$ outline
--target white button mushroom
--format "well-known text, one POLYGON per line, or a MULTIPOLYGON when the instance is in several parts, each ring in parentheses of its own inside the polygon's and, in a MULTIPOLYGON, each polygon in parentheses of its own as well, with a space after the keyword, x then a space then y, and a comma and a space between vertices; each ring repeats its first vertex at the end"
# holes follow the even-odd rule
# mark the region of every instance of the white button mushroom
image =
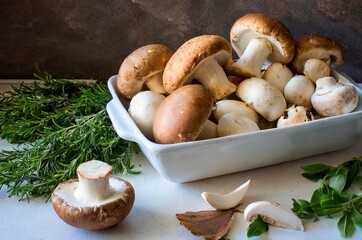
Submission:
POLYGON ((313 58, 306 60, 304 67, 304 72, 303 70, 304 75, 313 81, 313 83, 317 83, 316 82, 319 78, 326 77, 330 76, 330 69, 329 65, 325 62, 321 60, 313 58))
POLYGON ((78 179, 72 179, 58 185, 52 194, 52 205, 55 211, 62 220, 75 227, 90 230, 97 230, 107 228, 115 225, 124 219, 129 213, 134 205, 135 195, 134 189, 129 182, 117 177, 110 176, 112 167, 106 163, 96 160, 92 160, 79 165, 77 169, 78 179))
POLYGON ((319 114, 324 117, 340 115, 351 112, 355 109, 358 104, 359 98, 356 88, 351 84, 346 83, 346 81, 338 81, 333 77, 325 77, 320 79, 316 83, 316 90, 311 99, 313 107, 317 112, 319 114))
POLYGON ((236 63, 240 69, 240 74, 246 77, 254 77, 252 76, 260 77, 262 66, 267 59, 270 62, 279 62, 283 64, 288 64, 293 58, 295 49, 294 40, 292 35, 285 25, 278 20, 262 14, 246 14, 235 22, 232 27, 230 33, 230 40, 233 48, 240 58, 236 63))
POLYGON ((222 116, 219 120, 217 127, 218 135, 220 137, 238 134, 243 133, 251 132, 260 130, 259 126, 252 120, 246 117, 239 113, 227 113, 222 116))
POLYGON ((131 117, 144 135, 150 140, 154 140, 153 133, 153 125, 155 117, 159 107, 162 102, 166 97, 164 95, 151 91, 142 91, 138 93, 131 99, 128 111, 131 117))
POLYGON ((314 117, 311 111, 306 108, 307 107, 293 105, 287 109, 279 119, 277 122, 277 128, 289 126, 314 120, 314 117))
POLYGON ((217 124, 210 120, 207 120, 204 124, 200 133, 197 137, 196 140, 204 140, 208 139, 217 138, 218 137, 217 128, 217 124))
POLYGON ((149 44, 135 50, 125 58, 120 67, 117 78, 117 90, 121 96, 130 99, 141 90, 145 83, 148 86, 150 90, 160 93, 167 93, 163 86, 162 79, 162 75, 166 64, 174 52, 165 45, 159 44, 149 44))
POLYGON ((289 80, 294 76, 292 72, 287 66, 280 63, 273 63, 263 72, 262 77, 262 78, 273 85, 282 93, 284 92, 284 89, 289 80))
POLYGON ((282 206, 278 203, 270 201, 258 201, 250 204, 245 208, 244 215, 245 220, 252 222, 259 214, 265 222, 272 225, 280 227, 298 230, 304 231, 304 227, 302 222, 291 210, 286 208, 282 206))
POLYGON ((289 81, 286 85, 284 89, 284 94, 285 98, 288 103, 303 106, 310 108, 312 107, 311 101, 311 97, 315 91, 315 87, 313 83, 310 79, 303 75, 297 75, 290 79, 289 81))
POLYGON ((248 106, 248 105, 241 101, 228 99, 224 99, 226 100, 221 100, 216 102, 215 105, 213 112, 213 115, 216 120, 217 121, 221 120, 220 119, 224 114, 233 112, 234 113, 239 113, 246 117, 250 118, 252 120, 257 123, 258 123, 259 119, 259 117, 255 110, 248 106))
POLYGON ((183 85, 192 83, 194 78, 210 91, 217 100, 222 99, 228 96, 236 90, 236 86, 230 82, 226 75, 222 66, 228 64, 232 59, 232 48, 229 42, 221 36, 213 35, 202 35, 191 39, 184 43, 174 54, 166 65, 163 76, 163 84, 168 93, 171 93, 183 85))
POLYGON ((271 122, 276 120, 282 115, 285 110, 287 106, 286 101, 282 93, 274 86, 263 79, 254 77, 245 80, 239 84, 237 88, 236 95, 263 117, 267 120, 271 122))

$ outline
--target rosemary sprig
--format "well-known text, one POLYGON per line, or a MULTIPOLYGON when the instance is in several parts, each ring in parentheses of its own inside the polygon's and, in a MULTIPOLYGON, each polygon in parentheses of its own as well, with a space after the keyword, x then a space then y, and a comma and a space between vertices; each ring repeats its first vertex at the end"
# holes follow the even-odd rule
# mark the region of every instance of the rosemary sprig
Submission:
POLYGON ((316 181, 321 180, 321 184, 314 192, 310 201, 299 199, 300 200, 293 199, 293 210, 300 218, 318 220, 320 216, 331 217, 335 216, 337 214, 341 214, 337 226, 340 232, 343 237, 349 237, 353 236, 356 227, 362 227, 362 195, 358 195, 354 193, 348 192, 349 189, 352 184, 360 184, 361 179, 360 172, 362 164, 362 157, 358 158, 354 158, 336 166, 331 166, 319 163, 308 165, 301 167, 304 171, 303 176, 312 181, 316 181))
POLYGON ((21 84, 19 88, 14 87, 12 92, 4 93, 0 101, 0 137, 5 138, 12 143, 27 143, 16 147, 10 151, 0 151, 0 188, 6 186, 9 196, 17 196, 21 199, 45 195, 49 197, 54 188, 60 183, 75 176, 77 166, 81 163, 93 159, 102 160, 112 165, 115 172, 138 174, 131 162, 132 153, 138 149, 134 143, 119 138, 114 130, 106 112, 105 107, 111 96, 105 84, 99 83, 86 84, 68 80, 55 80, 49 74, 37 75, 39 80, 29 85, 21 84))

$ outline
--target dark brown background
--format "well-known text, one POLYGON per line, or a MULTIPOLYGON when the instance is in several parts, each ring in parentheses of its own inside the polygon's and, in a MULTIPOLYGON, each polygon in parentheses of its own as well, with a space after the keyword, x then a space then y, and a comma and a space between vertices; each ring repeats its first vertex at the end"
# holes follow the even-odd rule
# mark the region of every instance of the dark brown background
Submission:
POLYGON ((346 57, 344 65, 339 69, 351 76, 358 82, 362 82, 362 5, 360 0, 280 0, 276 1, 268 0, 256 0, 252 1, 240 0, 171 0, 167 1, 153 0, 113 0, 108 1, 92 0, 32 0, 0 0, 0 78, 33 78, 36 62, 41 69, 46 71, 57 77, 105 79, 117 73, 119 67, 123 59, 136 48, 149 43, 163 43, 174 49, 178 48, 185 41, 197 35, 204 34, 217 34, 229 39, 229 31, 235 20, 246 13, 257 12, 267 14, 279 19, 291 30, 292 34, 296 37, 306 33, 320 33, 331 37, 340 42, 345 49, 346 57))

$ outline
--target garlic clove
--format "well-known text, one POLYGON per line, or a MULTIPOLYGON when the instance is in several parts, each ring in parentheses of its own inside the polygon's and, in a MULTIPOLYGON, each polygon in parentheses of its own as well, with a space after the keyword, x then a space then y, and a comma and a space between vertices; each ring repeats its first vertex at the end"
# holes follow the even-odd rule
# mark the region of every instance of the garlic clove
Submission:
POLYGON ((249 186, 250 182, 250 180, 249 180, 243 184, 230 193, 224 194, 219 194, 204 192, 201 195, 203 199, 216 209, 220 210, 224 210, 233 208, 237 206, 245 196, 249 186))
POLYGON ((304 231, 304 227, 302 222, 296 214, 290 210, 284 207, 278 203, 270 201, 258 201, 250 204, 245 208, 244 215, 245 220, 250 222, 254 220, 259 214, 266 223, 280 227, 299 230, 304 231))

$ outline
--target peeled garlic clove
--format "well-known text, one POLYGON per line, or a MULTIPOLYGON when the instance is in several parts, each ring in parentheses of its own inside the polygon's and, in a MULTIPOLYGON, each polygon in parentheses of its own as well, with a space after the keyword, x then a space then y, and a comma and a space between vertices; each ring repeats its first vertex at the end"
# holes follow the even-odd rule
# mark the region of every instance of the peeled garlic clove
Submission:
POLYGON ((217 194, 205 192, 204 191, 201 195, 203 199, 216 209, 220 210, 224 210, 233 208, 237 206, 241 201, 244 197, 246 193, 249 186, 250 180, 249 180, 243 184, 233 191, 229 193, 225 194, 217 194))
POLYGON ((278 203, 270 201, 258 201, 252 203, 247 206, 244 212, 244 219, 250 222, 254 221, 259 214, 266 223, 280 227, 299 230, 304 231, 304 227, 302 222, 298 216, 290 210, 282 206, 278 203))

